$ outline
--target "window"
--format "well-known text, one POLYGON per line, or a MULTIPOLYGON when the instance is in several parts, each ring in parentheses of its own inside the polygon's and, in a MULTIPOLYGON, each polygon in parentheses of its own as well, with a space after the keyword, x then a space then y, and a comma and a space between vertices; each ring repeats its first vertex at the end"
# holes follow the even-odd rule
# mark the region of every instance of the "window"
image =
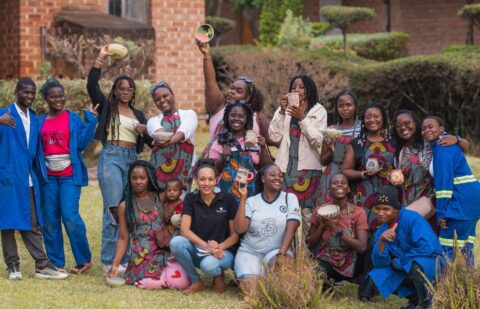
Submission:
POLYGON ((149 22, 149 0, 109 0, 109 14, 146 24, 150 23, 149 22))

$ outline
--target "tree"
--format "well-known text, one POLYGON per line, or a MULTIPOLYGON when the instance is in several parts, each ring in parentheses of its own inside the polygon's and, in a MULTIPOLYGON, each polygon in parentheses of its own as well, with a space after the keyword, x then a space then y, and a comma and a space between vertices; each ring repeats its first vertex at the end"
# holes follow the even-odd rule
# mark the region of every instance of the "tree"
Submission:
POLYGON ((321 8, 320 12, 327 22, 332 25, 332 27, 340 29, 342 33, 343 39, 343 45, 345 56, 347 56, 347 36, 346 38, 347 29, 353 24, 357 22, 370 20, 374 18, 376 15, 374 11, 368 8, 358 7, 334 6, 325 6, 321 8))
POLYGON ((257 14, 262 7, 263 3, 263 0, 230 0, 233 4, 234 10, 241 11, 243 16, 247 22, 253 37, 254 38, 258 38, 259 34, 257 18, 257 14))
POLYGON ((299 0, 263 0, 262 9, 260 19, 260 42, 264 45, 276 45, 278 41, 278 35, 282 24, 286 16, 286 12, 290 9, 294 16, 303 16, 303 1, 299 0))
POLYGON ((466 37, 466 44, 469 45, 473 45, 474 43, 474 33, 473 33, 475 21, 477 24, 480 17, 480 4, 472 4, 474 0, 466 0, 467 5, 464 6, 458 13, 459 16, 467 20, 467 24, 466 26, 467 30, 466 37))

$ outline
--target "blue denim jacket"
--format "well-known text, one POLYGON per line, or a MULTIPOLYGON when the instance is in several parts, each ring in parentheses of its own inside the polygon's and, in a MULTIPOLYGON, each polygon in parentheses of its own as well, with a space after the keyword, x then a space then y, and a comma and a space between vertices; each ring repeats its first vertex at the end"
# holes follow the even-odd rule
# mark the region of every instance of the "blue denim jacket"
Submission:
MULTIPOLYGON (((73 181, 74 185, 84 186, 88 186, 88 173, 83 159, 82 152, 87 148, 94 138, 94 133, 97 122, 97 118, 89 111, 85 111, 85 124, 82 120, 79 115, 69 110, 70 140, 69 146, 71 159, 73 170, 73 181)), ((41 132, 47 114, 44 114, 39 120, 39 126, 41 132)))

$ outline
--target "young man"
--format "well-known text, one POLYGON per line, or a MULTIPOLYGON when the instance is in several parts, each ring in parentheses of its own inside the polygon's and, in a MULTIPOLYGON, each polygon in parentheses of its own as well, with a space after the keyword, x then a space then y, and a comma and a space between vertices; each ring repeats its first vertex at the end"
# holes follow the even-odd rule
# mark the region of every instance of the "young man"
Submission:
POLYGON ((364 300, 372 299, 375 289, 385 298, 394 293, 401 297, 409 298, 409 303, 406 308, 427 308, 430 304, 423 274, 430 281, 434 280, 436 272, 437 258, 443 253, 438 239, 427 222, 420 214, 402 207, 399 203, 398 189, 391 186, 385 186, 378 189, 376 199, 373 205, 376 209, 377 217, 382 224, 377 231, 374 238, 374 246, 372 256, 373 269, 369 273, 359 290, 359 297, 364 300))
POLYGON ((47 257, 43 248, 43 241, 40 229, 42 222, 40 207, 40 195, 39 181, 44 181, 46 173, 39 137, 39 131, 38 120, 35 114, 30 108, 35 98, 36 90, 35 83, 29 78, 24 77, 18 81, 15 89, 16 101, 0 110, 0 227, 3 253, 8 272, 8 279, 13 280, 23 279, 19 267, 19 259, 15 237, 15 230, 19 230, 25 245, 30 254, 34 258, 36 266, 35 277, 45 279, 62 279, 68 277, 66 273, 59 272, 51 263, 47 257))

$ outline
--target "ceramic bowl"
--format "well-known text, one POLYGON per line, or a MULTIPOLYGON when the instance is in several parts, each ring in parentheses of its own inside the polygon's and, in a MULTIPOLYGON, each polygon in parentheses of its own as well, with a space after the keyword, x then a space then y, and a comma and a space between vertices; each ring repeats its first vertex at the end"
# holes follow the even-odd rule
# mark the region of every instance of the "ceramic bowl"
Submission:
POLYGON ((340 210, 339 206, 331 204, 327 204, 318 208, 317 213, 320 217, 322 217, 326 219, 333 219, 339 216, 340 210))

